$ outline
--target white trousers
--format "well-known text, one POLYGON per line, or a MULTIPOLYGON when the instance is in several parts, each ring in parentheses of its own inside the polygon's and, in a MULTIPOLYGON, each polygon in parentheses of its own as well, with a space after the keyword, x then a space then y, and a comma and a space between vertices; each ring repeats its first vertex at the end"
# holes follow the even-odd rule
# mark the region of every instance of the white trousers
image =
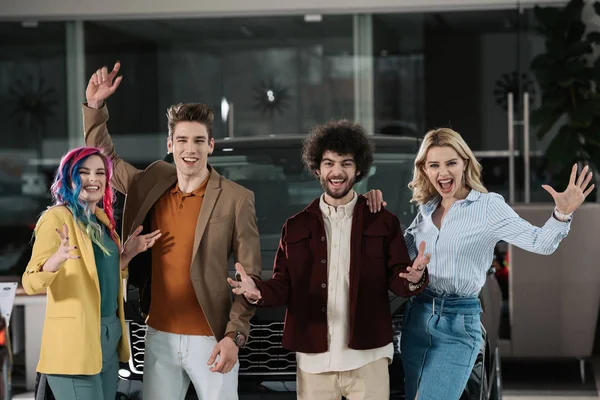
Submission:
POLYGON ((239 360, 230 372, 223 374, 209 371, 211 367, 207 363, 217 342, 215 336, 186 335, 176 334, 160 331, 149 326, 146 335, 143 381, 143 400, 184 400, 191 381, 194 386, 199 400, 238 400, 237 388, 238 382, 239 360))

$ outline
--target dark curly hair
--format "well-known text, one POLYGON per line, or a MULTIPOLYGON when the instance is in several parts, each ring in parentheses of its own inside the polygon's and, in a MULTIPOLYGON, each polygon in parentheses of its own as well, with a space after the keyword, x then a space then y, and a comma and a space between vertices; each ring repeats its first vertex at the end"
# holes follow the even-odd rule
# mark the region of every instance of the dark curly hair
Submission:
POLYGON ((359 124, 346 120, 339 120, 316 126, 310 130, 303 142, 302 160, 307 169, 317 176, 316 172, 320 167, 323 155, 327 151, 331 151, 341 155, 349 154, 353 156, 357 170, 361 173, 355 177, 357 183, 369 172, 373 160, 374 144, 367 136, 364 130, 359 124))

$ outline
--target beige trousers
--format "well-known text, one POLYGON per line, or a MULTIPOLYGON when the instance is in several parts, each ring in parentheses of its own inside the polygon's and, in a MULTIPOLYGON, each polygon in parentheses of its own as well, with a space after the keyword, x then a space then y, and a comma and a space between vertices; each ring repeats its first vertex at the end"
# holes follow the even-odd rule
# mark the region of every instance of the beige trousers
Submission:
POLYGON ((389 382, 388 359, 384 358, 365 365, 357 369, 346 371, 330 372, 315 374, 309 373, 297 368, 297 400, 341 400, 342 396, 349 400, 389 400, 389 382))

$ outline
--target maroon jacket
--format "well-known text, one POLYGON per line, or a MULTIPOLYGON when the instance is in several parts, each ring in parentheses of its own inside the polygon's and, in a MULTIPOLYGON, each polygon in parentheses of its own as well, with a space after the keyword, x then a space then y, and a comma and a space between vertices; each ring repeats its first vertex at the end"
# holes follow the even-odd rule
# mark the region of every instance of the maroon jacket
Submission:
MULTIPOLYGON (((308 353, 322 353, 328 350, 327 300, 328 292, 327 242, 323 217, 319 205, 320 199, 316 199, 305 209, 287 220, 283 227, 279 247, 275 258, 273 276, 269 281, 255 281, 263 296, 258 306, 273 307, 287 305, 283 341, 283 346, 292 351, 308 353)), ((389 302, 388 289, 399 296, 406 297, 419 293, 426 287, 428 280, 419 290, 412 292, 408 290, 408 281, 397 276, 411 264, 398 217, 386 210, 376 213, 370 213, 365 198, 359 195, 353 216, 352 225, 349 288, 349 348, 360 350, 378 348, 386 345, 392 341, 392 322, 389 302)))

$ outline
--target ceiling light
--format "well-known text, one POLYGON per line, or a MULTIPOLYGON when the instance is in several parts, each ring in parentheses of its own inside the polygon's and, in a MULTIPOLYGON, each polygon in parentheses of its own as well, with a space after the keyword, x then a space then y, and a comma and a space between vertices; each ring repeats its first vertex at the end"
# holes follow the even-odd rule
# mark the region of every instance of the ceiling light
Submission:
POLYGON ((228 115, 229 113, 230 107, 229 103, 225 97, 222 97, 221 106, 221 115, 223 123, 227 122, 228 115))
POLYGON ((37 28, 39 24, 39 21, 35 20, 27 20, 22 22, 21 24, 23 28, 37 28))
POLYGON ((320 14, 306 14, 304 17, 304 21, 307 22, 321 22, 322 20, 322 15, 320 14))

